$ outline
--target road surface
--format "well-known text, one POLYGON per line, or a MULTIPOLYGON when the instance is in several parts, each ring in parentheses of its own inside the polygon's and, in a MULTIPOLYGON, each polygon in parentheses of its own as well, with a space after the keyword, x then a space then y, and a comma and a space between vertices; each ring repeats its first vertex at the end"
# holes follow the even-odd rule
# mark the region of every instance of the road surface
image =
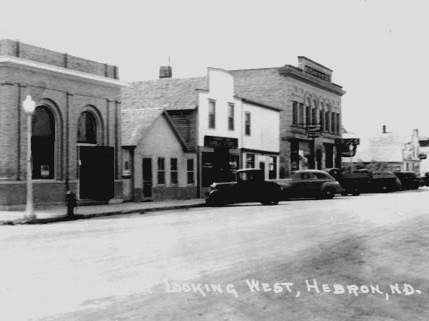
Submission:
POLYGON ((75 321, 122 320, 343 320, 429 320, 429 188, 416 191, 337 197, 332 200, 302 200, 283 202, 276 206, 262 206, 258 204, 243 204, 220 208, 203 208, 138 215, 131 215, 42 225, 0 226, 0 298, 2 305, 0 320, 71 320, 75 321))

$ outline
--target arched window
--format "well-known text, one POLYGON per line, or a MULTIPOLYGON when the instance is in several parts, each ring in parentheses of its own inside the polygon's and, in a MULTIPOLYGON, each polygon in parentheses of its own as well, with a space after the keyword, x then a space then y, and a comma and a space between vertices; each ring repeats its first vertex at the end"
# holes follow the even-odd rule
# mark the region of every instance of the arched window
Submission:
POLYGON ((97 142, 97 125, 96 120, 94 116, 91 112, 87 111, 84 111, 80 116, 78 124, 78 143, 83 143, 96 144, 97 142))
POLYGON ((50 179, 54 178, 55 145, 55 120, 53 114, 47 107, 41 106, 42 107, 37 107, 32 118, 32 160, 33 170, 32 177, 35 179, 50 179))

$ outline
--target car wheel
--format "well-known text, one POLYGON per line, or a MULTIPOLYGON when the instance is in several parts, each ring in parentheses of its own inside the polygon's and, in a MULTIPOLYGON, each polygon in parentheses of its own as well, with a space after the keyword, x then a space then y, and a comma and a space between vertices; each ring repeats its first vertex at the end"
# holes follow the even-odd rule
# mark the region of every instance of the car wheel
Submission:
POLYGON ((210 195, 206 200, 206 205, 211 206, 217 207, 219 206, 223 206, 224 204, 224 202, 222 202, 217 194, 213 195, 210 195))
POLYGON ((360 193, 359 187, 358 189, 357 187, 353 189, 352 194, 353 196, 357 196, 361 194, 360 193))
POLYGON ((331 199, 334 198, 335 194, 335 191, 331 188, 327 188, 325 189, 324 189, 322 193, 323 197, 323 198, 327 199, 331 199))

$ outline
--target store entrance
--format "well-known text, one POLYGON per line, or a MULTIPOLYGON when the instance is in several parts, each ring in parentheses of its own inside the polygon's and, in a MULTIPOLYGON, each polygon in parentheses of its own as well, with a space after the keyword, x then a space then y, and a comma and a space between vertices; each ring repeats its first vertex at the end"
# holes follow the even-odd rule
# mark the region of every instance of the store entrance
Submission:
POLYGON ((79 156, 79 195, 80 199, 89 199, 106 201, 114 197, 114 147, 98 146, 78 146, 79 156))

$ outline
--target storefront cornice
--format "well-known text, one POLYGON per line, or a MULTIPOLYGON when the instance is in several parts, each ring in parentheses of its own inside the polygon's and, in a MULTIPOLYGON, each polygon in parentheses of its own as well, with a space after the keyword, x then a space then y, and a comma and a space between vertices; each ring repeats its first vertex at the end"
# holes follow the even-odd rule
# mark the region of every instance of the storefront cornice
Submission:
POLYGON ((342 89, 342 87, 336 84, 321 80, 315 77, 305 73, 302 70, 290 65, 286 65, 278 70, 280 74, 285 76, 289 76, 296 79, 310 84, 317 87, 331 92, 341 96, 347 92, 342 89))
POLYGON ((25 69, 37 71, 42 71, 48 73, 59 74, 62 76, 67 77, 71 79, 77 79, 86 81, 92 83, 101 84, 113 87, 126 87, 131 86, 124 82, 114 79, 91 74, 61 67, 55 66, 26 59, 9 56, 0 56, 0 66, 5 65, 14 65, 25 69))

